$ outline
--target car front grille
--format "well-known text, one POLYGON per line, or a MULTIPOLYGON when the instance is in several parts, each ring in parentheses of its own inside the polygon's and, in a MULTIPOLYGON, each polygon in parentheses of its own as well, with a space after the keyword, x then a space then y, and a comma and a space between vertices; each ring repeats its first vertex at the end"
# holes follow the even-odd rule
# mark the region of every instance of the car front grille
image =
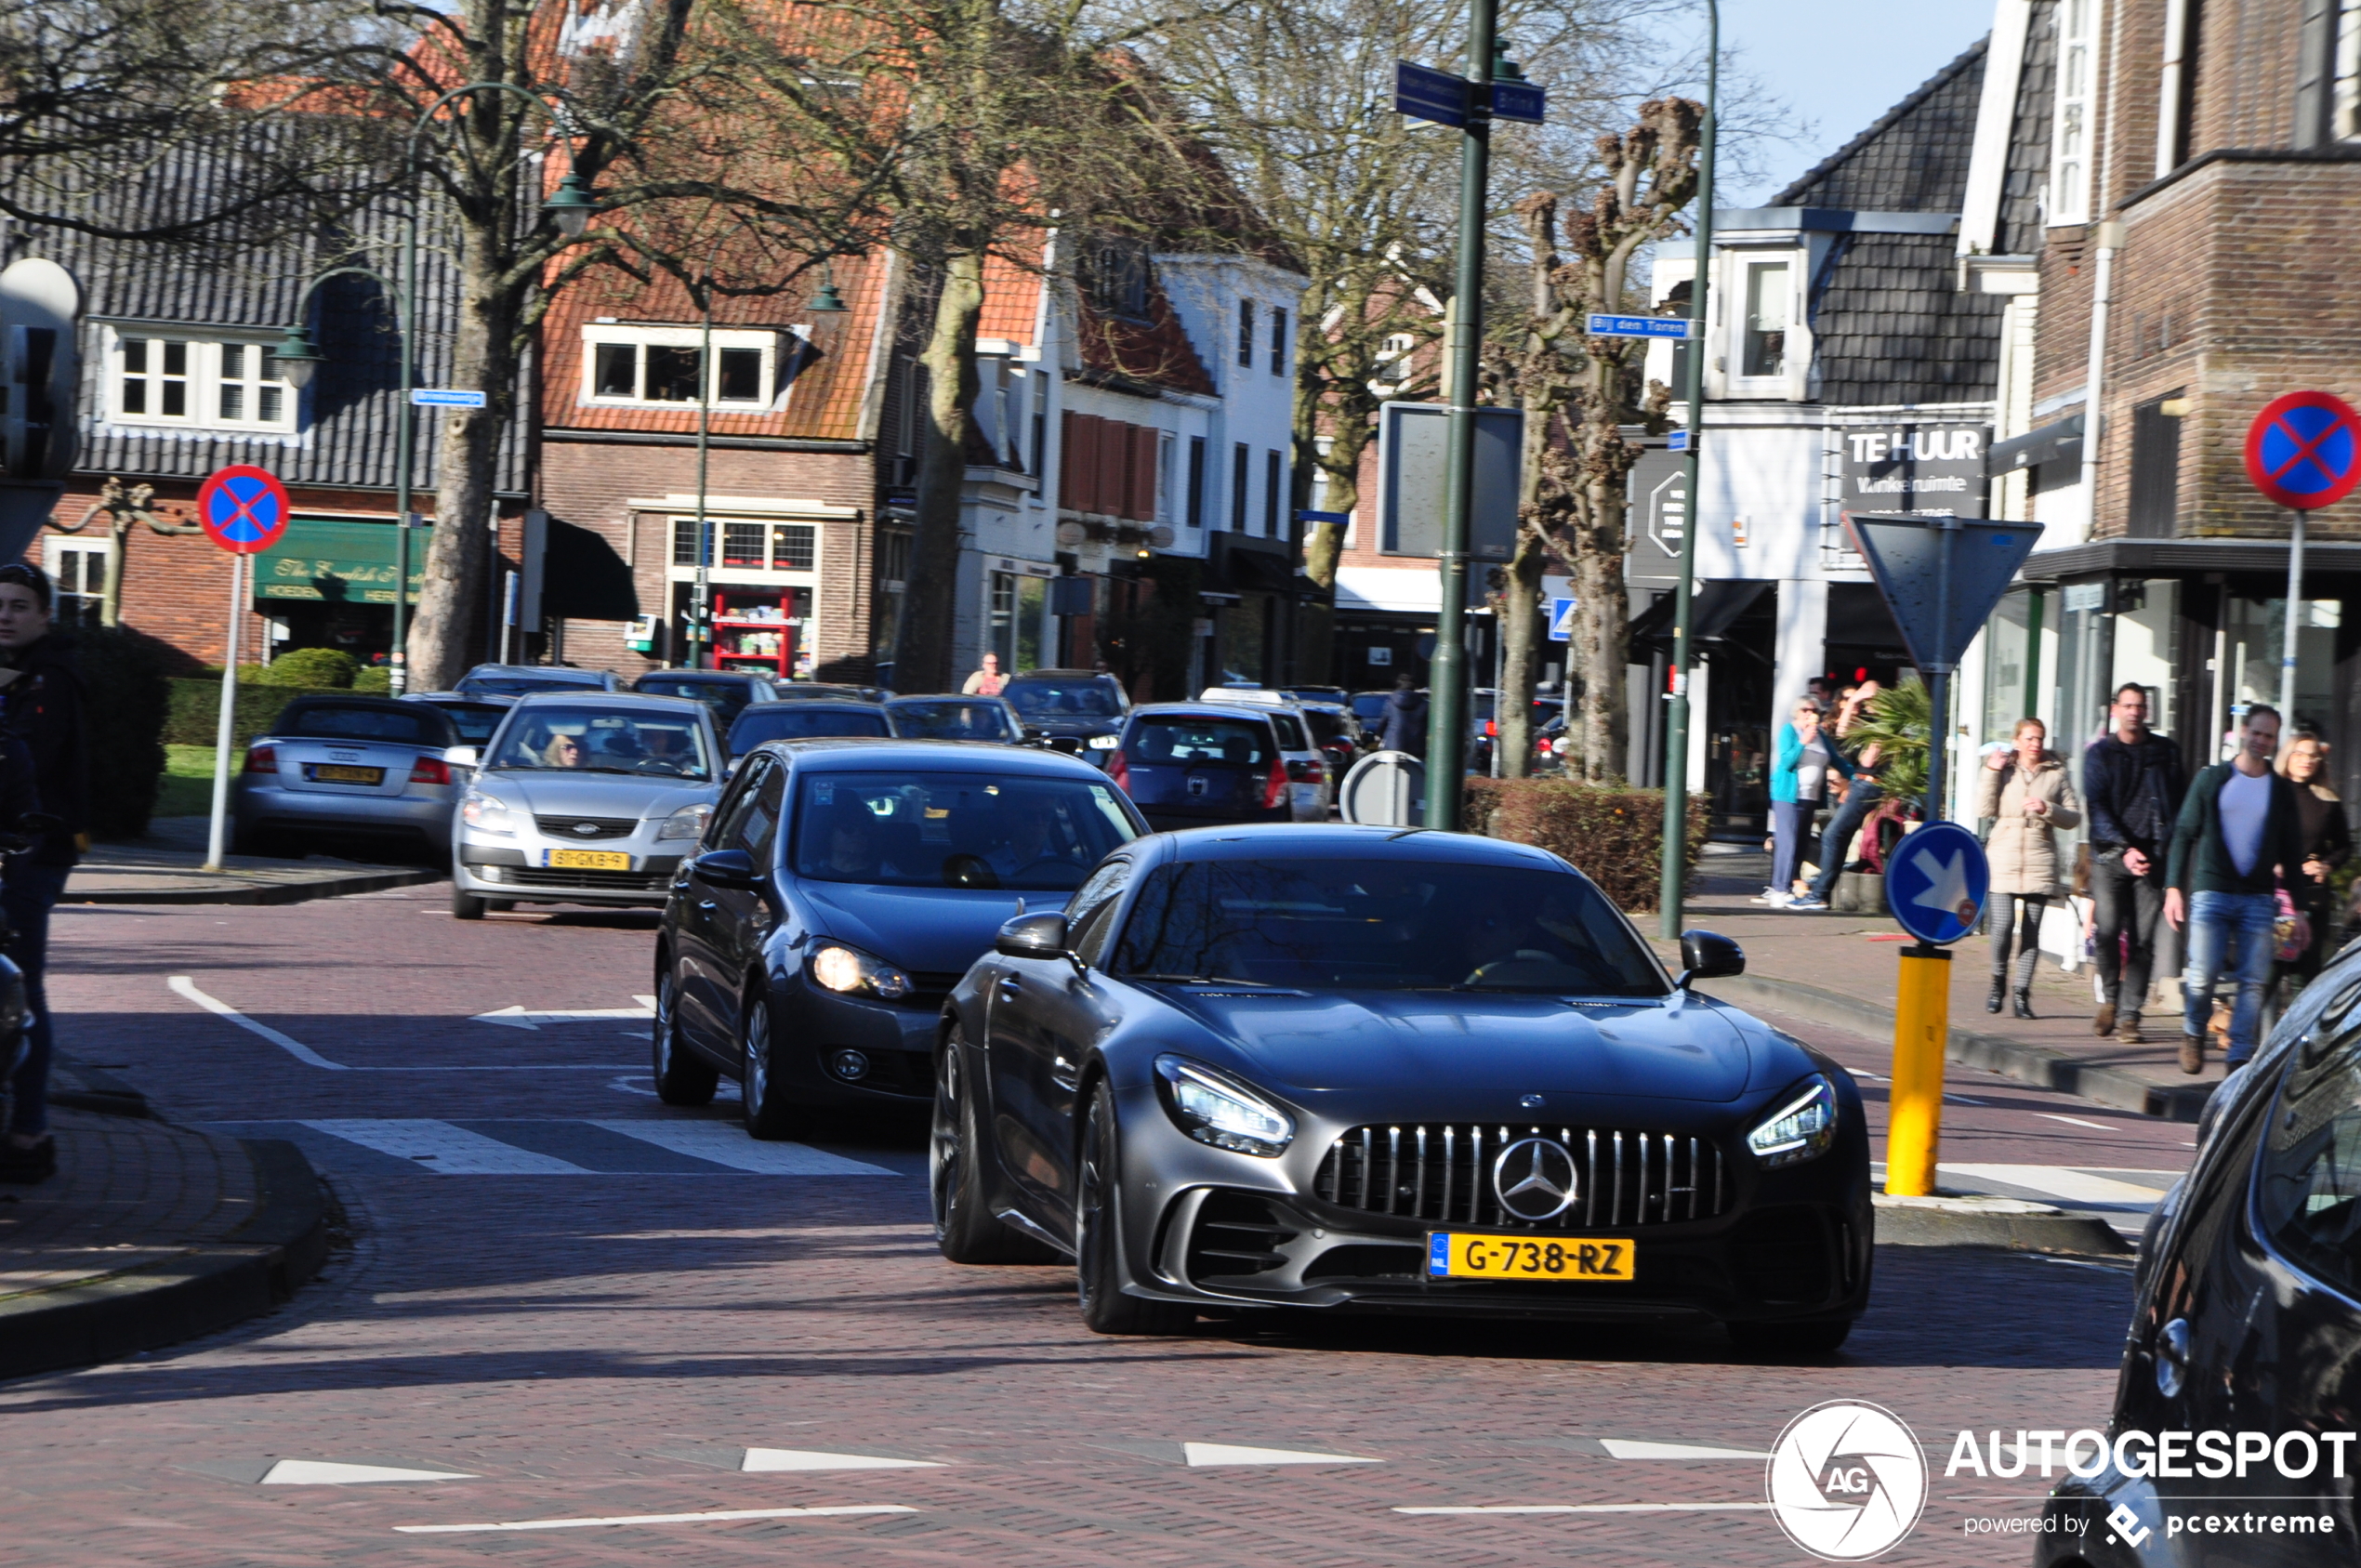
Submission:
POLYGON ((499 868, 499 884, 507 886, 540 888, 567 888, 589 890, 662 894, 668 891, 672 879, 672 873, 604 871, 582 869, 505 866, 499 868))
POLYGON ((923 996, 939 996, 947 995, 956 989, 964 977, 966 971, 924 971, 911 970, 905 972, 912 982, 914 994, 923 996))
POLYGON ((1313 1191, 1320 1200, 1341 1207, 1426 1221, 1545 1231, 1654 1224, 1717 1218, 1729 1202, 1726 1161, 1712 1142, 1696 1137, 1621 1129, 1443 1124, 1361 1127, 1336 1140, 1319 1166, 1313 1191), (1532 1136, 1556 1140, 1572 1154, 1576 1177, 1576 1199, 1560 1214, 1536 1223, 1504 1211, 1493 1181, 1493 1166, 1509 1145, 1532 1136))
POLYGON ((614 819, 563 815, 535 815, 534 822, 544 836, 561 840, 587 842, 630 837, 640 825, 639 819, 614 819), (587 823, 596 831, 585 833, 579 830, 587 823))

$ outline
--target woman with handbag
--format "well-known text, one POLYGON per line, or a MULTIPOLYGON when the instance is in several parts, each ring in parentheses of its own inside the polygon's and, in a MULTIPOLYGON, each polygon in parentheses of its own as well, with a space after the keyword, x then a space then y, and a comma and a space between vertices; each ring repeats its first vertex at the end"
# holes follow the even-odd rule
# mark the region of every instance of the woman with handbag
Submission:
POLYGON ((2329 878, 2353 852, 2349 824, 2340 799, 2328 784, 2327 758, 2330 749, 2317 735, 2306 733, 2294 736, 2276 759, 2276 771, 2293 785, 2302 829, 2304 858, 2300 868, 2283 871, 2281 899, 2282 916, 2301 916, 2307 930, 2299 926, 2288 934, 2302 938, 2291 959, 2283 949, 2274 979, 2283 983, 2291 975, 2302 985, 2316 976, 2323 963, 2333 893, 2329 878))
POLYGON ((2034 1019, 2029 994, 2042 917, 2048 903, 2059 894, 2060 863, 2056 834, 2081 823, 2080 804, 2063 761, 2046 749, 2046 728, 2039 718, 2027 717, 2015 724, 2011 751, 1991 755, 1980 778, 1977 816, 1994 819, 1985 851, 1990 869, 1991 985, 1986 1011, 2000 1012, 2005 993, 2012 993, 2014 1017, 2034 1019))

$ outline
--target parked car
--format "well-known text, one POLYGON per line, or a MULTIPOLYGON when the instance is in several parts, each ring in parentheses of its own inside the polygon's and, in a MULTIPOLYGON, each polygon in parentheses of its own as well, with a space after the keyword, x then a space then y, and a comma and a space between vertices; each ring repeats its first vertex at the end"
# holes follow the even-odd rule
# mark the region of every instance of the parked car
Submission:
POLYGON ((1857 1088, 1836 1062, 1738 1010, 1687 990, 1690 981, 1743 972, 1737 945, 1708 932, 1688 932, 1679 981, 1587 876, 1538 848, 1454 834, 1291 825, 1158 835, 1121 848, 1058 910, 1014 917, 950 996, 929 1163, 940 1250, 956 1262, 1001 1261, 1046 1244, 1075 1258, 1085 1324, 1102 1333, 1178 1333, 1200 1312, 1253 1307, 1721 1323, 1747 1351, 1806 1354, 1835 1349, 1868 1301, 1872 1247, 1869 1140, 1857 1088))
POLYGON ((1384 724, 1387 700, 1393 694, 1391 690, 1353 692, 1348 702, 1362 733, 1363 744, 1373 748, 1378 744, 1384 724))
POLYGON ((2250 1064, 2227 1077, 2206 1103, 2192 1166, 2151 1213, 2135 1264, 2134 1300, 2107 1433, 2125 1441, 2080 1457, 2097 1470, 2063 1479, 2050 1496, 2035 1560, 2039 1565, 2288 1564, 2350 1561, 2356 1527, 2351 1442, 2334 1448, 2320 1436, 2349 1434, 2361 1382, 2361 952, 2350 949, 2302 991, 2250 1064), (2157 1479, 2166 1436, 2181 1439, 2176 1475, 2157 1479), (2234 1545, 2214 1526, 2226 1522, 2238 1535, 2234 1545))
POLYGON ((708 706, 687 700, 587 691, 529 694, 515 705, 482 754, 474 781, 460 803, 454 837, 452 914, 464 920, 520 903, 569 903, 627 907, 662 907, 678 865, 693 849, 719 790, 723 764, 720 742, 708 706))
POLYGON ((945 694, 926 696, 897 697, 882 705, 898 738, 986 742, 1009 744, 1027 744, 1027 730, 1011 705, 998 697, 945 694))
POLYGON ((715 709, 718 723, 725 731, 745 707, 778 701, 777 685, 761 676, 738 671, 666 669, 645 672, 633 682, 631 690, 645 694, 684 698, 705 702, 715 709))
POLYGON ((486 744, 515 700, 511 697, 488 694, 471 695, 454 692, 407 693, 400 700, 431 705, 450 718, 458 730, 458 744, 480 747, 486 744))
MULTIPOLYGON (((1489 773, 1497 739, 1497 690, 1489 688, 1476 688, 1471 694, 1471 737, 1467 754, 1467 766, 1471 772, 1489 773)), ((1543 733, 1549 731, 1551 740, 1559 731, 1550 729, 1554 721, 1562 730, 1563 705, 1562 698, 1538 696, 1531 699, 1531 733, 1535 738, 1537 757, 1541 753, 1543 733)))
POLYGON ((745 1124, 758 1139, 808 1134, 830 1108, 927 1104, 944 998, 1015 907, 1062 901, 1108 853, 1147 829, 1120 791, 1087 764, 1046 751, 917 743, 819 741, 766 744, 745 757, 695 856, 675 876, 658 934, 653 1069, 659 1096, 674 1106, 707 1103, 723 1072, 739 1078, 745 1124))
POLYGON ((1158 829, 1198 826, 1210 823, 1285 822, 1292 819, 1291 781, 1276 731, 1277 710, 1246 705, 1148 704, 1132 709, 1108 767, 1109 775, 1158 829))
POLYGON ((486 664, 475 666, 458 680, 455 689, 459 694, 519 696, 536 692, 586 690, 611 692, 621 690, 618 679, 612 672, 555 665, 522 665, 486 664))
POLYGON ((894 733, 885 708, 879 704, 843 701, 757 704, 741 712, 730 727, 726 744, 729 755, 737 758, 770 741, 848 737, 887 738, 894 733))
POLYGON ((337 693, 297 697, 282 709, 267 732, 247 746, 233 791, 234 850, 243 854, 273 854, 325 833, 383 837, 440 859, 450 851, 452 813, 465 769, 455 773, 452 750, 460 746, 460 732, 452 717, 434 705, 372 696, 337 693))
POLYGON ((823 683, 798 680, 776 684, 774 695, 781 701, 851 701, 880 704, 894 694, 888 687, 823 683))
POLYGON ((1318 741, 1305 708, 1284 691, 1227 686, 1206 690, 1199 700, 1217 703, 1233 702, 1274 709, 1273 722, 1289 778, 1288 797, 1294 821, 1326 821, 1333 797, 1333 786, 1339 777, 1331 768, 1328 753, 1318 741))
POLYGON ((1015 677, 1005 684, 1000 695, 1013 706, 1024 724, 1055 749, 1082 756, 1103 768, 1112 752, 1131 703, 1120 681, 1112 676, 1079 670, 1035 669, 1015 677))

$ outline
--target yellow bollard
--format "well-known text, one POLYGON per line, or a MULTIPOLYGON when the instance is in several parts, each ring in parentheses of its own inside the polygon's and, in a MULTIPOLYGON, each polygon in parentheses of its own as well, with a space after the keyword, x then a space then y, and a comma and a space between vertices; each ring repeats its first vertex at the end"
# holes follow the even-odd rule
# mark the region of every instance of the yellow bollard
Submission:
POLYGON ((1889 1120, 1886 1191, 1891 1195, 1925 1196, 1934 1194, 1940 1130, 1951 954, 1923 942, 1901 954, 1889 1120))

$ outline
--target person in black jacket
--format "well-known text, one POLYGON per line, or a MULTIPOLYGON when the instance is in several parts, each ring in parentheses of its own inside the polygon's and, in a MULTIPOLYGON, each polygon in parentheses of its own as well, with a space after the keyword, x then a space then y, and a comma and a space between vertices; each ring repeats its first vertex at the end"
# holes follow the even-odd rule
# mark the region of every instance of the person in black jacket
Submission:
MULTIPOLYGON (((51 633, 51 582, 40 568, 21 562, 0 566, 0 731, 21 746, 41 810, 59 824, 37 836, 29 850, 8 856, 0 876, 0 909, 11 931, 6 951, 22 971, 29 1015, 24 1053, 10 1079, 10 1109, 7 1136, 0 1139, 0 1181, 38 1182, 56 1171, 55 1145, 48 1132, 46 1089, 54 1037, 44 987, 49 916, 86 841, 87 766, 84 729, 85 692, 70 653, 51 633)), ((0 793, 0 814, 8 811, 5 793, 0 793)), ((0 830, 12 824, 18 811, 0 823, 0 830)))
POLYGON ((2148 990, 2157 923, 2164 907, 2166 850, 2188 788, 2187 775, 2177 745, 2147 730, 2148 692, 2137 683, 2127 683, 2117 691, 2110 711, 2114 729, 2087 746, 2083 759, 2083 793, 2092 860, 2091 886, 2095 910, 2094 943, 2104 1000, 2097 1010, 2092 1031, 2126 1043, 2140 1042, 2140 1014, 2148 990), (2128 933, 2128 954, 2118 952, 2128 933))

